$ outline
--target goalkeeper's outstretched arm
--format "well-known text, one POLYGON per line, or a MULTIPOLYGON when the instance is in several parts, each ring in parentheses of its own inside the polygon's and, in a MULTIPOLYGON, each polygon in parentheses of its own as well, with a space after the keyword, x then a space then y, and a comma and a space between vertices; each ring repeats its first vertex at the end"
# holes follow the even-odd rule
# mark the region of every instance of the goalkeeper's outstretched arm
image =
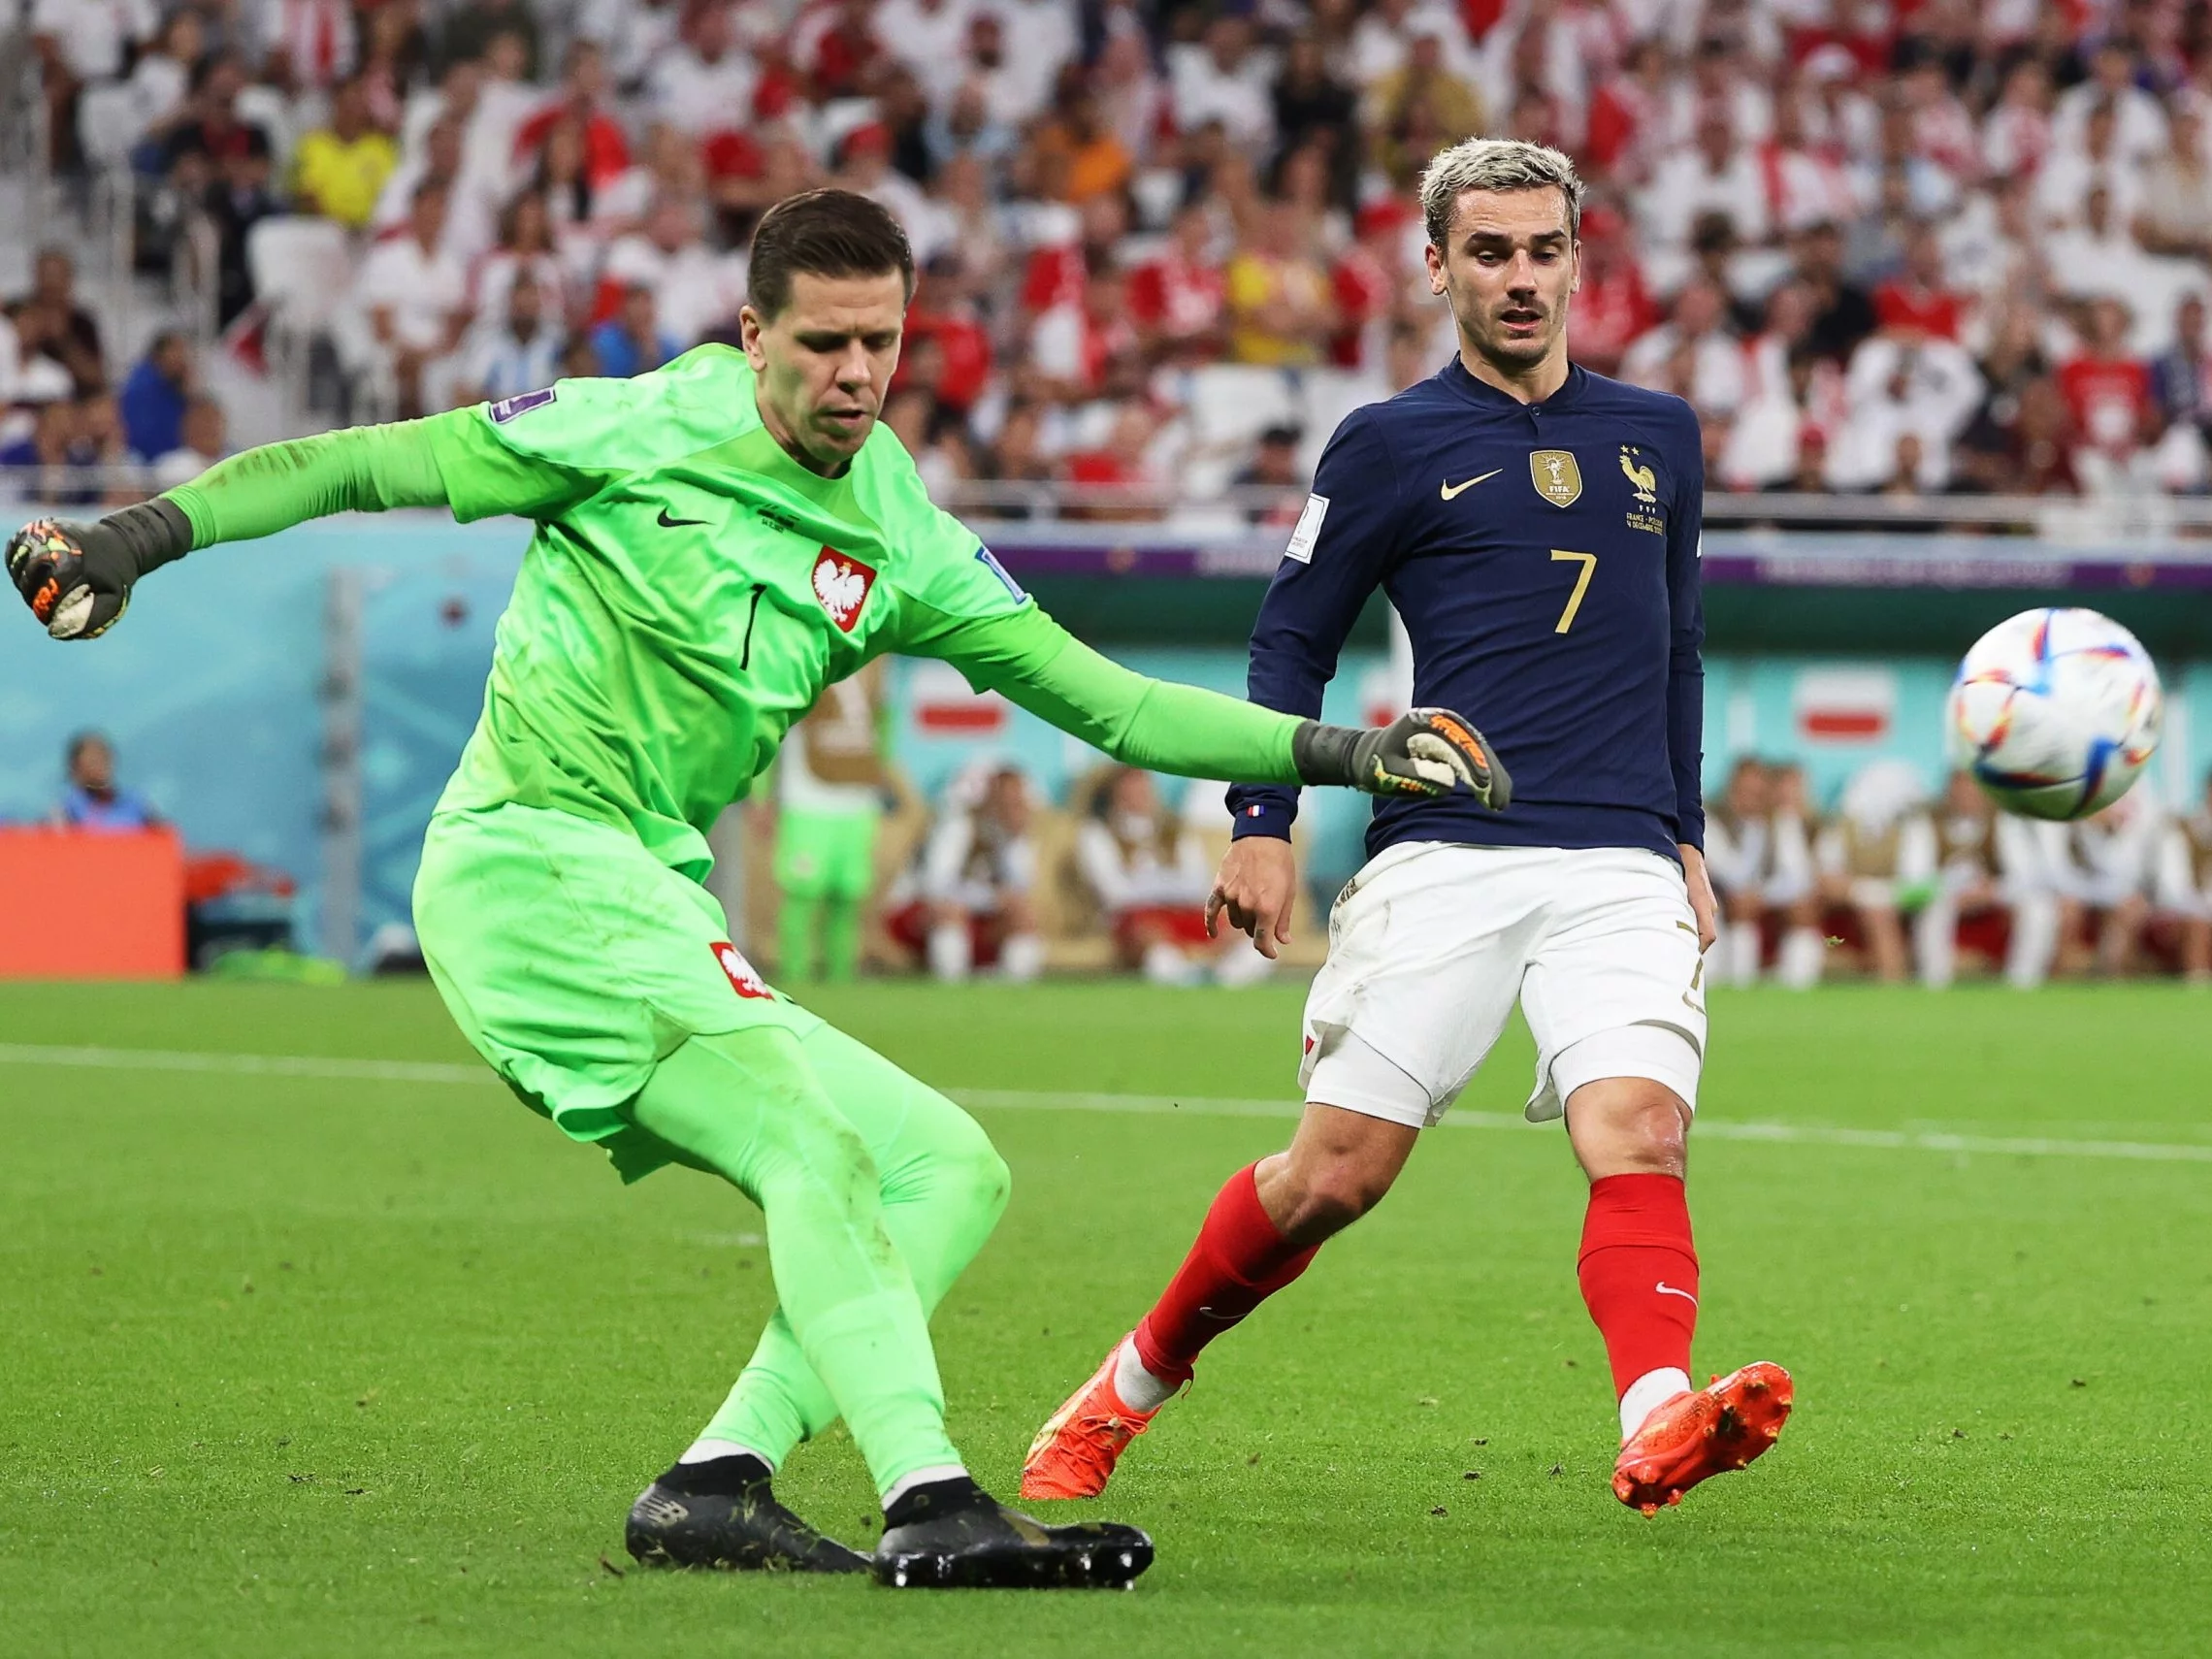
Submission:
POLYGON ((472 505, 543 517, 591 493, 601 481, 585 472, 485 444, 477 411, 465 409, 418 420, 351 429, 248 449, 150 502, 128 507, 89 524, 41 519, 21 529, 6 544, 7 571, 40 622, 58 639, 95 638, 121 618, 136 581, 151 570, 215 542, 260 538, 308 520, 342 512, 444 506, 452 500, 447 475, 456 465, 472 465, 472 505))
POLYGON ((1377 794, 1442 795, 1464 789, 1497 811, 1510 801, 1511 781, 1473 724, 1448 709, 1415 709, 1382 730, 1331 726, 1268 709, 1214 692, 1139 675, 1082 644, 1034 605, 1003 616, 919 628, 909 645, 952 663, 978 686, 998 691, 1020 706, 1126 764, 1175 774, 1238 782, 1343 786, 1377 794))

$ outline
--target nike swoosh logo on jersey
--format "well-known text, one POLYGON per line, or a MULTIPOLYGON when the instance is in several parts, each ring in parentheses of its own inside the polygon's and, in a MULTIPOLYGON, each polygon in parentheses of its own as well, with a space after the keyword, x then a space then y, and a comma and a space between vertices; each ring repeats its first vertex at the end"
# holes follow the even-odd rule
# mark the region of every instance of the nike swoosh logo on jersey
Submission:
POLYGON ((1455 499, 1458 495, 1492 476, 1496 476, 1504 469, 1498 469, 1470 479, 1456 486, 1445 482, 1441 484, 1441 499, 1448 503, 1455 499))
POLYGON ((1697 1305, 1698 1299, 1694 1294, 1685 1290, 1670 1286, 1662 1281, 1655 1284, 1655 1289, 1658 1293, 1677 1296, 1692 1302, 1693 1306, 1697 1305))
POLYGON ((670 528, 703 526, 710 521, 705 520, 671 517, 665 506, 658 512, 657 523, 664 528, 670 528))

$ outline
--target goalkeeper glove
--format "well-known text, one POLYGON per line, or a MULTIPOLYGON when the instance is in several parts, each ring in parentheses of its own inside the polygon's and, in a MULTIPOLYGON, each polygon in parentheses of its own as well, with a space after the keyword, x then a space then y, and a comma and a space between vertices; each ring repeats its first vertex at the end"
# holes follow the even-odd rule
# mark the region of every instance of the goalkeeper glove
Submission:
POLYGON ((1345 786, 1375 795, 1444 796, 1462 788, 1491 811, 1504 811, 1513 797, 1511 779, 1482 735, 1461 716, 1446 708, 1414 708, 1383 729, 1361 729, 1303 722, 1293 733, 1293 763, 1302 780, 1309 784, 1345 786))
POLYGON ((192 531, 183 511, 164 498, 124 508, 89 525, 43 518, 26 525, 8 540, 5 557, 8 574, 37 618, 56 639, 90 639, 108 631, 127 610, 132 587, 146 572, 184 556, 191 548, 192 531))

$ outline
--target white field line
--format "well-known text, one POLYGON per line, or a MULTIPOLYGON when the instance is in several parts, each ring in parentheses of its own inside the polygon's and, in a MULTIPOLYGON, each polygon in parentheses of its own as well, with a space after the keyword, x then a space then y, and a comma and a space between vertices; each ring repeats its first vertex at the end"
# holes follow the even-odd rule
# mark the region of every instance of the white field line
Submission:
MULTIPOLYGON (((1695 1139, 1963 1154, 2086 1157, 2148 1161, 2212 1162, 2212 1145, 2168 1144, 2037 1137, 1993 1137, 1941 1132, 1868 1130, 1811 1125, 1739 1122, 1699 1119, 1695 1139)), ((958 1099, 977 1109, 1083 1110, 1112 1113, 1295 1119, 1304 1110, 1299 1104, 1252 1099, 1195 1098, 1067 1092, 959 1090, 958 1099)), ((1441 1121, 1440 1127, 1526 1130, 1532 1127, 1520 1115, 1453 1110, 1441 1121)))
MULTIPOLYGON (((447 1085, 494 1085, 493 1074, 481 1065, 372 1059, 0 1043, 0 1066, 39 1066, 447 1085)), ((1698 1139, 1952 1154, 2212 1163, 2212 1146, 2047 1137, 1999 1137, 1933 1131, 1860 1129, 1817 1125, 1742 1122, 1707 1119, 1695 1130, 1698 1139)), ((984 1110, 1072 1111, 1130 1115, 1295 1119, 1303 1111, 1299 1103, 1278 1099, 1173 1096, 1101 1092, 956 1089, 947 1090, 966 1106, 984 1110)), ((1443 1120, 1441 1127, 1527 1130, 1531 1127, 1519 1115, 1454 1110, 1443 1120)))
POLYGON ((496 1084, 496 1077, 483 1065, 328 1057, 85 1047, 0 1044, 0 1064, 101 1069, 281 1076, 342 1081, 375 1081, 442 1084, 496 1084))

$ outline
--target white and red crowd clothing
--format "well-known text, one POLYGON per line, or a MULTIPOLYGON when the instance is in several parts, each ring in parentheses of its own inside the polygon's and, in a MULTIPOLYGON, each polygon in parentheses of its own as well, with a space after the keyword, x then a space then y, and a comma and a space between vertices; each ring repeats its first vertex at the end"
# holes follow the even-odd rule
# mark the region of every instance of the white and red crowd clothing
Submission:
MULTIPOLYGON (((1142 327, 1163 338, 1173 349, 1183 349, 1183 343, 1219 336, 1225 320, 1226 301, 1221 267, 1215 262, 1189 259, 1180 248, 1173 245, 1132 273, 1128 293, 1129 312, 1142 327)), ((1203 354, 1208 359, 1220 355, 1220 342, 1218 337, 1203 354)))
POLYGON ((1203 907, 1214 878, 1196 837, 1167 813, 1158 813, 1132 819, 1123 814, 1092 819, 1079 830, 1076 850, 1077 868, 1103 910, 1125 959, 1142 960, 1150 940, 1165 943, 1171 950, 1203 948, 1208 942, 1203 907))
POLYGON ((2133 358, 2098 358, 2084 355, 2067 362, 2058 372, 2059 384, 2081 439, 2092 449, 2122 459, 2136 448, 2150 412, 2150 383, 2147 366, 2133 358))

